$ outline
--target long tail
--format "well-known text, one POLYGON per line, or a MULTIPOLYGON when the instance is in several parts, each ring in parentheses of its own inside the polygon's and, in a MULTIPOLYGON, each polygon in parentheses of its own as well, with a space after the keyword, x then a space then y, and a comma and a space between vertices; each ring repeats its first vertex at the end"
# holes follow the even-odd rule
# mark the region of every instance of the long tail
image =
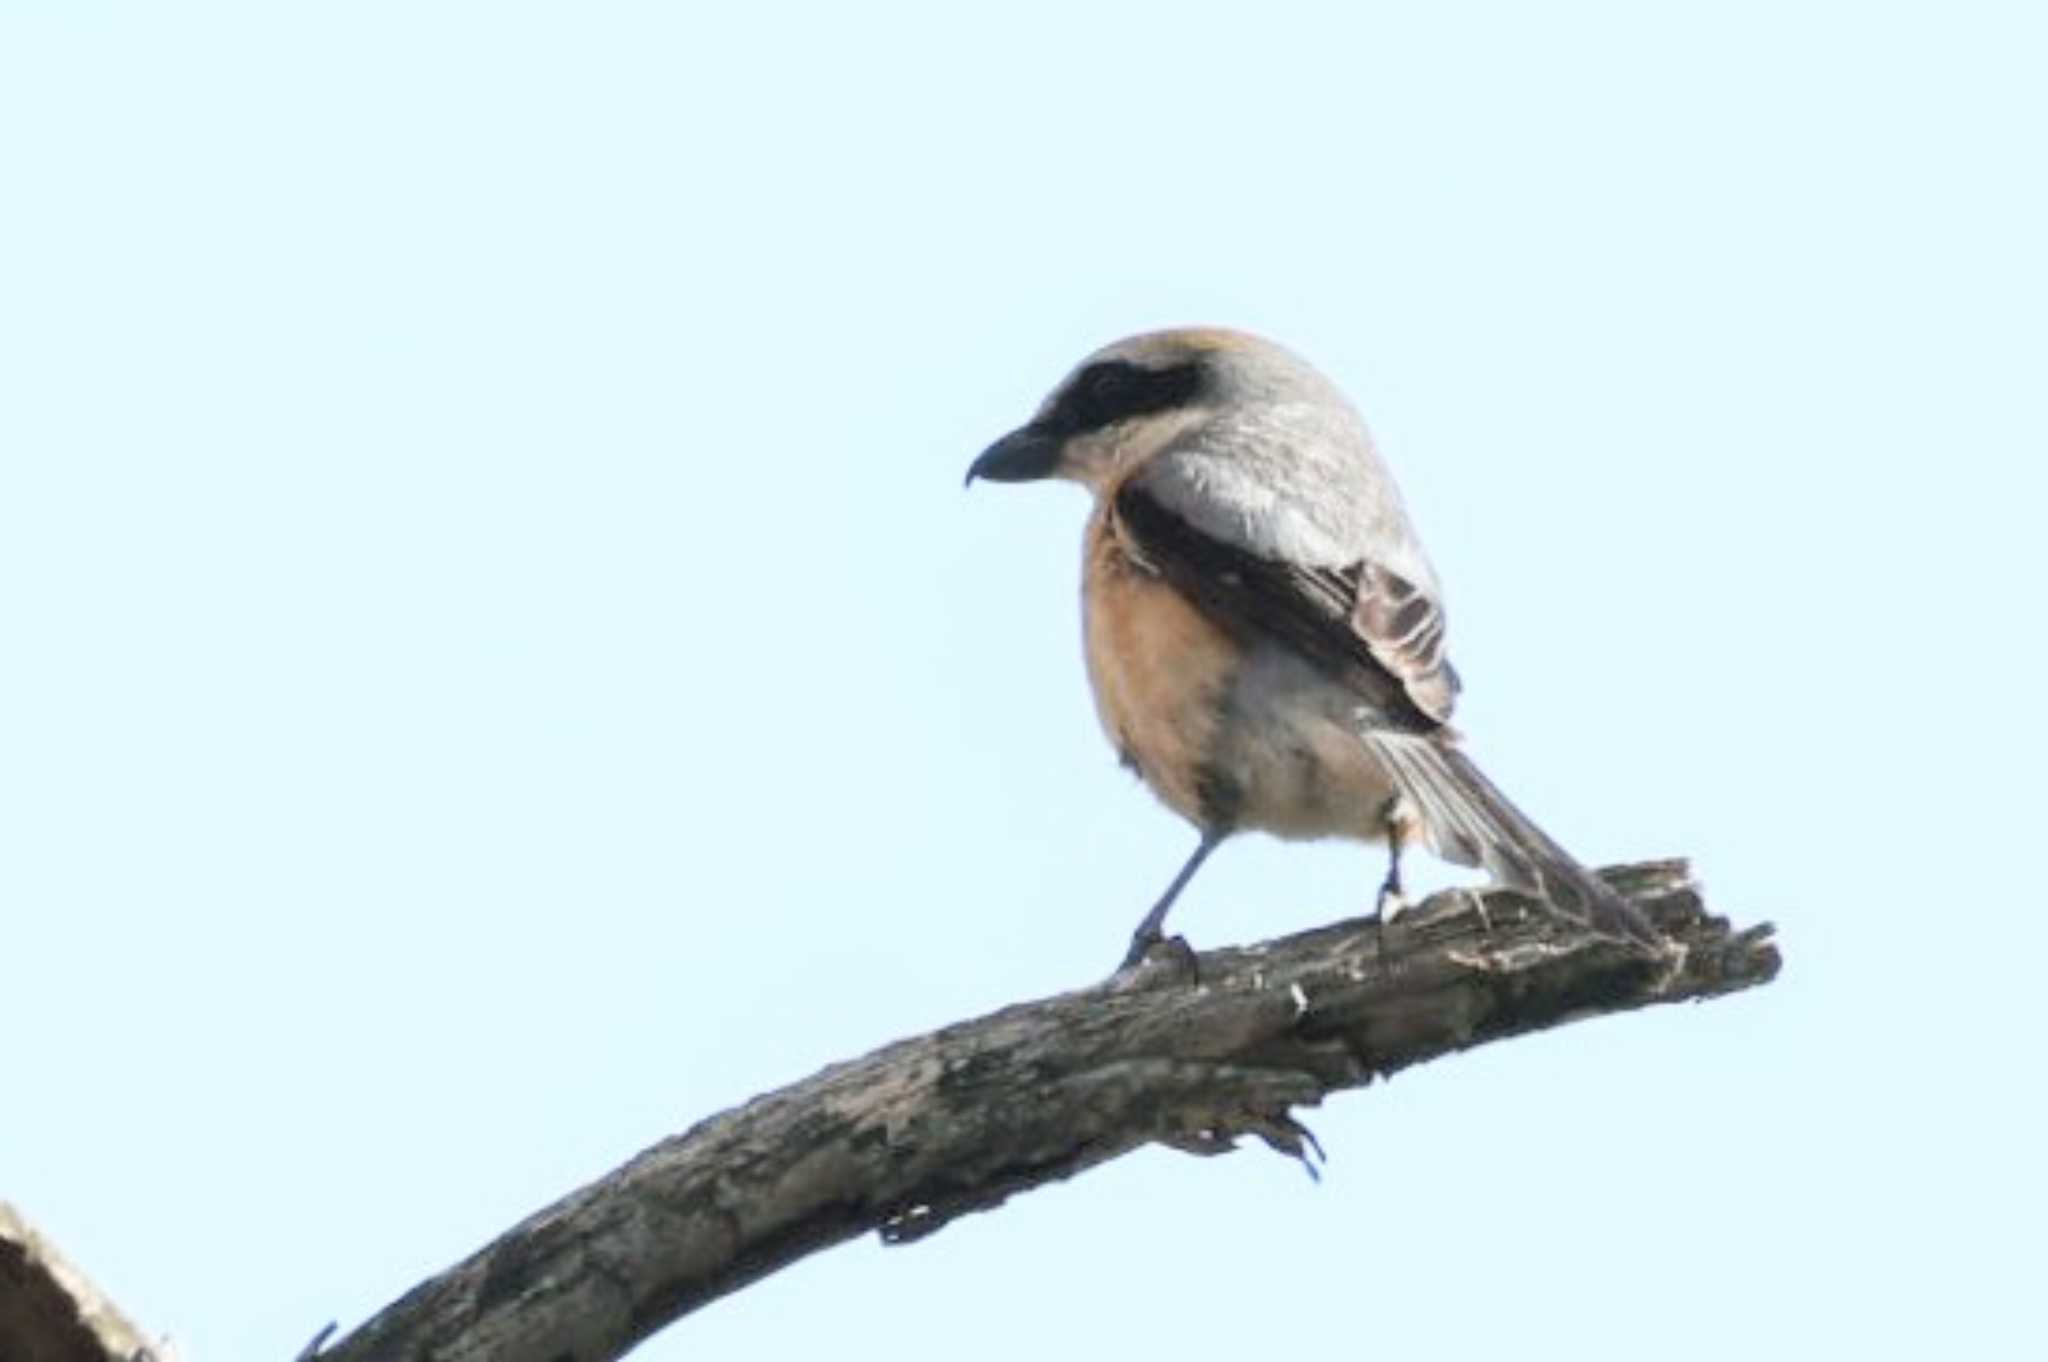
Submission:
POLYGON ((1654 943, 1660 937, 1641 910, 1584 867, 1515 806, 1459 749, 1431 736, 1377 730, 1364 736, 1393 777, 1399 790, 1417 810, 1430 848, 1440 857, 1459 864, 1484 867, 1498 882, 1534 895, 1563 914, 1608 934, 1654 943))

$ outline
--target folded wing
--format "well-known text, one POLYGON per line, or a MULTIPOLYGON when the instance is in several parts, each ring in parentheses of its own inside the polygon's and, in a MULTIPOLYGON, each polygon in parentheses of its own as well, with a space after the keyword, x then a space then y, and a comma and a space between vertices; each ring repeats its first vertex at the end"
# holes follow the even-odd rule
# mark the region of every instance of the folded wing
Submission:
POLYGON ((1220 535, 1190 523, 1140 478, 1117 492, 1113 508, 1117 528, 1137 561, 1169 582, 1220 626, 1242 639, 1275 638, 1357 693, 1369 718, 1359 733, 1416 813, 1432 851, 1450 862, 1484 867, 1498 882, 1532 893, 1561 913, 1613 934, 1652 940, 1656 935, 1639 910, 1581 865, 1525 815, 1460 751, 1447 727, 1460 684, 1445 654, 1443 612, 1433 593, 1413 579, 1368 558, 1331 566, 1304 564, 1250 547, 1251 535, 1220 535))

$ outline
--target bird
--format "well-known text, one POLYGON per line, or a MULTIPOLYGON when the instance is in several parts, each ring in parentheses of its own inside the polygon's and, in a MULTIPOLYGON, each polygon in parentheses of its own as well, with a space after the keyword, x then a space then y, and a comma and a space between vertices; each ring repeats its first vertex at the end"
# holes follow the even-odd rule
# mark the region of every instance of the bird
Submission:
POLYGON ((1418 840, 1450 863, 1476 867, 1592 932, 1653 947, 1658 937, 1644 914, 1547 835, 1479 770, 1450 721, 1463 683, 1448 657, 1442 590, 1392 477, 1359 413, 1334 382, 1283 345, 1241 330, 1197 326, 1130 335, 1088 355, 1058 383, 1026 423, 995 440, 970 463, 965 482, 1078 482, 1094 499, 1084 534, 1082 603, 1085 664, 1102 728, 1125 766, 1199 833, 1197 846, 1135 928, 1123 967, 1136 966, 1159 941, 1168 911, 1213 851, 1232 834, 1256 829, 1286 839, 1344 838, 1389 846, 1376 913, 1382 925, 1402 906, 1402 852, 1418 840))

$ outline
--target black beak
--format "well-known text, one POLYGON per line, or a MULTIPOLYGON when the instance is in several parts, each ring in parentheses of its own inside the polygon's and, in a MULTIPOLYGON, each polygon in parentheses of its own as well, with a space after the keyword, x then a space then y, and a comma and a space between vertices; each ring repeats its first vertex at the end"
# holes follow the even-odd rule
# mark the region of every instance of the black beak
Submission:
POLYGON ((964 484, 970 484, 977 478, 1000 482, 1018 482, 1042 479, 1051 475, 1058 463, 1063 445, 1062 439, 1039 423, 1033 423, 1007 434, 986 449, 970 466, 964 484))

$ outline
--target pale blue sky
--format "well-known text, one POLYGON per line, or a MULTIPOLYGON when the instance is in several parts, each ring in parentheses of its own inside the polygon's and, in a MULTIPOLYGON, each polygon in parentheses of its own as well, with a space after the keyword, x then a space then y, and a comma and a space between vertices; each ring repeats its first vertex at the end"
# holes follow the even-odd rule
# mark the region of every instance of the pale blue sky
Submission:
MULTIPOLYGON (((1267 331, 1337 376, 1375 425, 1445 581, 1473 748, 1501 782, 1588 860, 1692 854, 1722 911, 1780 923, 1789 965, 1775 987, 1728 1002, 1567 1029, 1419 1071, 1310 1115, 1333 1160, 1322 1186, 1259 1152, 1208 1163, 1152 1150, 903 1250, 847 1245, 702 1312, 641 1354, 1031 1359, 1064 1354, 1629 1357, 2009 1355, 2026 1338, 2041 1253, 2038 809, 2044 337, 2043 32, 2036 7, 1983 5, 1112 6, 755 8, 609 4, 0 5, 0 973, 14 1026, 0 1103, 0 1192, 193 1361, 289 1357, 323 1320, 353 1322, 531 1210, 701 1116, 877 1043, 1100 975, 1191 839, 1119 769, 1097 733, 1077 660, 1078 496, 1067 488, 959 490, 963 466, 1088 348, 1134 329, 1198 320, 1267 331)), ((1199 944, 1248 940, 1364 908, 1379 854, 1245 839, 1215 859, 1175 917, 1199 944)))

